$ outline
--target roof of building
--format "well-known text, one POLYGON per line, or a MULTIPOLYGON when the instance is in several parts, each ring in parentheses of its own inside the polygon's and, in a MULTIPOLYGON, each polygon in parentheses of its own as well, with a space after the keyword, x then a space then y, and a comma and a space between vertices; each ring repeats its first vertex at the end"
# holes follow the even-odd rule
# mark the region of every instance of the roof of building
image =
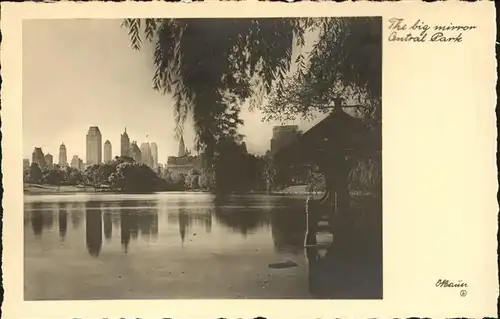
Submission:
POLYGON ((370 132, 369 129, 361 119, 354 117, 341 110, 339 110, 329 115, 320 122, 304 133, 294 142, 277 151, 274 156, 275 160, 282 161, 290 161, 291 158, 295 161, 314 161, 318 158, 325 155, 325 152, 335 153, 342 152, 346 154, 358 151, 369 152, 377 151, 381 149, 381 134, 377 139, 377 133, 370 132))

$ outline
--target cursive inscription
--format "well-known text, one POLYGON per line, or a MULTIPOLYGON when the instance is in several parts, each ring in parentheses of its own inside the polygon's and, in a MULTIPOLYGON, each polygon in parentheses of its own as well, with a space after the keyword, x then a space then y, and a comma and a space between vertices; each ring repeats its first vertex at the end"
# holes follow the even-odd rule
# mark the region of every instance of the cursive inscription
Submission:
POLYGON ((407 42, 422 43, 426 42, 443 43, 462 43, 464 34, 478 28, 474 25, 456 25, 451 23, 430 25, 419 19, 412 21, 407 21, 402 18, 389 18, 388 23, 389 35, 388 40, 391 42, 407 42))
POLYGON ((435 286, 441 288, 466 288, 468 287, 467 283, 466 283, 461 280, 459 280, 455 282, 452 281, 447 279, 440 279, 436 282, 435 286))

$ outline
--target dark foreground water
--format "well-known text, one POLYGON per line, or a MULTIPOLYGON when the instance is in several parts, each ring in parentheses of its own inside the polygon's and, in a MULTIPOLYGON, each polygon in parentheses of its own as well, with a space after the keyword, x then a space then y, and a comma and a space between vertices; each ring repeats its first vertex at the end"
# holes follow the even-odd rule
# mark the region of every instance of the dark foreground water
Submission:
MULTIPOLYGON (((69 195, 41 195, 25 196, 24 231, 25 262, 24 287, 26 300, 150 299, 193 298, 299 298, 303 299, 321 297, 325 289, 315 289, 313 282, 324 281, 325 276, 335 276, 340 283, 346 274, 336 273, 331 267, 310 262, 312 252, 303 249, 305 223, 304 218, 304 198, 260 195, 233 196, 221 202, 215 202, 212 195, 200 193, 159 193, 143 195, 87 194, 69 195), (273 268, 273 263, 286 263, 273 268)), ((338 298, 381 298, 381 282, 356 276, 367 286, 358 297, 347 288, 330 283, 326 290, 335 290, 338 298)), ((378 267, 365 262, 355 265, 373 270, 378 267)), ((342 268, 353 269, 353 264, 342 268)))

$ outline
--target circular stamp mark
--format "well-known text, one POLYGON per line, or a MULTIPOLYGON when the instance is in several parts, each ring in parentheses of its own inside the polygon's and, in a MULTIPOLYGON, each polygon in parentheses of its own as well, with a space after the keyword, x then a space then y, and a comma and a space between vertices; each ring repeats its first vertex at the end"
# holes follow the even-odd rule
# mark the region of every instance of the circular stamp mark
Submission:
POLYGON ((466 297, 467 295, 467 291, 465 290, 461 290, 460 293, 461 298, 462 297, 466 297))

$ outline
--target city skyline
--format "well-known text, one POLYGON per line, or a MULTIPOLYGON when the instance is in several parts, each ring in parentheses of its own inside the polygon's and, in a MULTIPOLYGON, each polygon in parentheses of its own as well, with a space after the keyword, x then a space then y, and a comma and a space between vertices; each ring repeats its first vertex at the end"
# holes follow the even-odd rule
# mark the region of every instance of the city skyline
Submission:
MULTIPOLYGON (((77 154, 71 154, 72 159, 71 163, 78 158, 81 162, 85 158, 84 164, 89 165, 107 163, 116 157, 122 156, 126 156, 134 158, 139 162, 144 163, 153 168, 156 168, 164 163, 158 161, 158 147, 156 142, 139 142, 143 150, 138 151, 146 154, 142 154, 141 159, 137 159, 132 149, 134 144, 137 146, 137 141, 132 139, 128 135, 125 126, 124 134, 120 135, 120 139, 127 135, 127 144, 126 155, 122 155, 124 150, 120 148, 117 153, 113 153, 113 149, 111 142, 107 138, 102 144, 103 137, 98 126, 90 126, 86 135, 86 150, 83 158, 77 154), (144 148, 149 149, 144 153, 144 148)), ((30 157, 23 157, 23 160, 28 160, 29 163, 36 163, 40 161, 39 166, 47 167, 51 167, 53 163, 53 156, 51 152, 47 152, 41 146, 34 146, 30 157), (43 155, 39 160, 34 160, 39 152, 43 155)), ((59 160, 56 164, 60 166, 66 166, 77 167, 69 163, 67 159, 68 157, 66 145, 63 141, 59 147, 59 151, 57 154, 59 160)))
MULTIPOLYGON (((121 27, 121 20, 89 20, 63 20, 27 21, 23 23, 23 111, 23 157, 30 158, 34 147, 40 147, 46 152, 57 155, 61 142, 66 143, 68 157, 75 155, 85 159, 86 142, 85 134, 90 126, 98 126, 105 141, 109 140, 113 146, 113 157, 119 155, 120 135, 126 125, 130 138, 140 143, 154 141, 158 147, 158 163, 166 162, 168 157, 177 154, 179 141, 175 138, 175 127, 172 98, 160 94, 151 88, 151 80, 154 72, 151 57, 152 46, 147 43, 141 52, 131 50, 127 31, 121 27), (91 64, 80 64, 81 57, 91 60, 91 64), (73 38, 82 38, 79 42, 69 41, 73 38)), ((282 123, 263 123, 261 113, 244 109, 241 116, 245 123, 239 131, 245 135, 249 153, 264 154, 269 147, 269 141, 272 135, 272 127, 282 123)), ((194 150, 194 132, 190 120, 185 124, 184 139, 187 149, 194 150)), ((300 120, 301 129, 312 125, 300 120)))

